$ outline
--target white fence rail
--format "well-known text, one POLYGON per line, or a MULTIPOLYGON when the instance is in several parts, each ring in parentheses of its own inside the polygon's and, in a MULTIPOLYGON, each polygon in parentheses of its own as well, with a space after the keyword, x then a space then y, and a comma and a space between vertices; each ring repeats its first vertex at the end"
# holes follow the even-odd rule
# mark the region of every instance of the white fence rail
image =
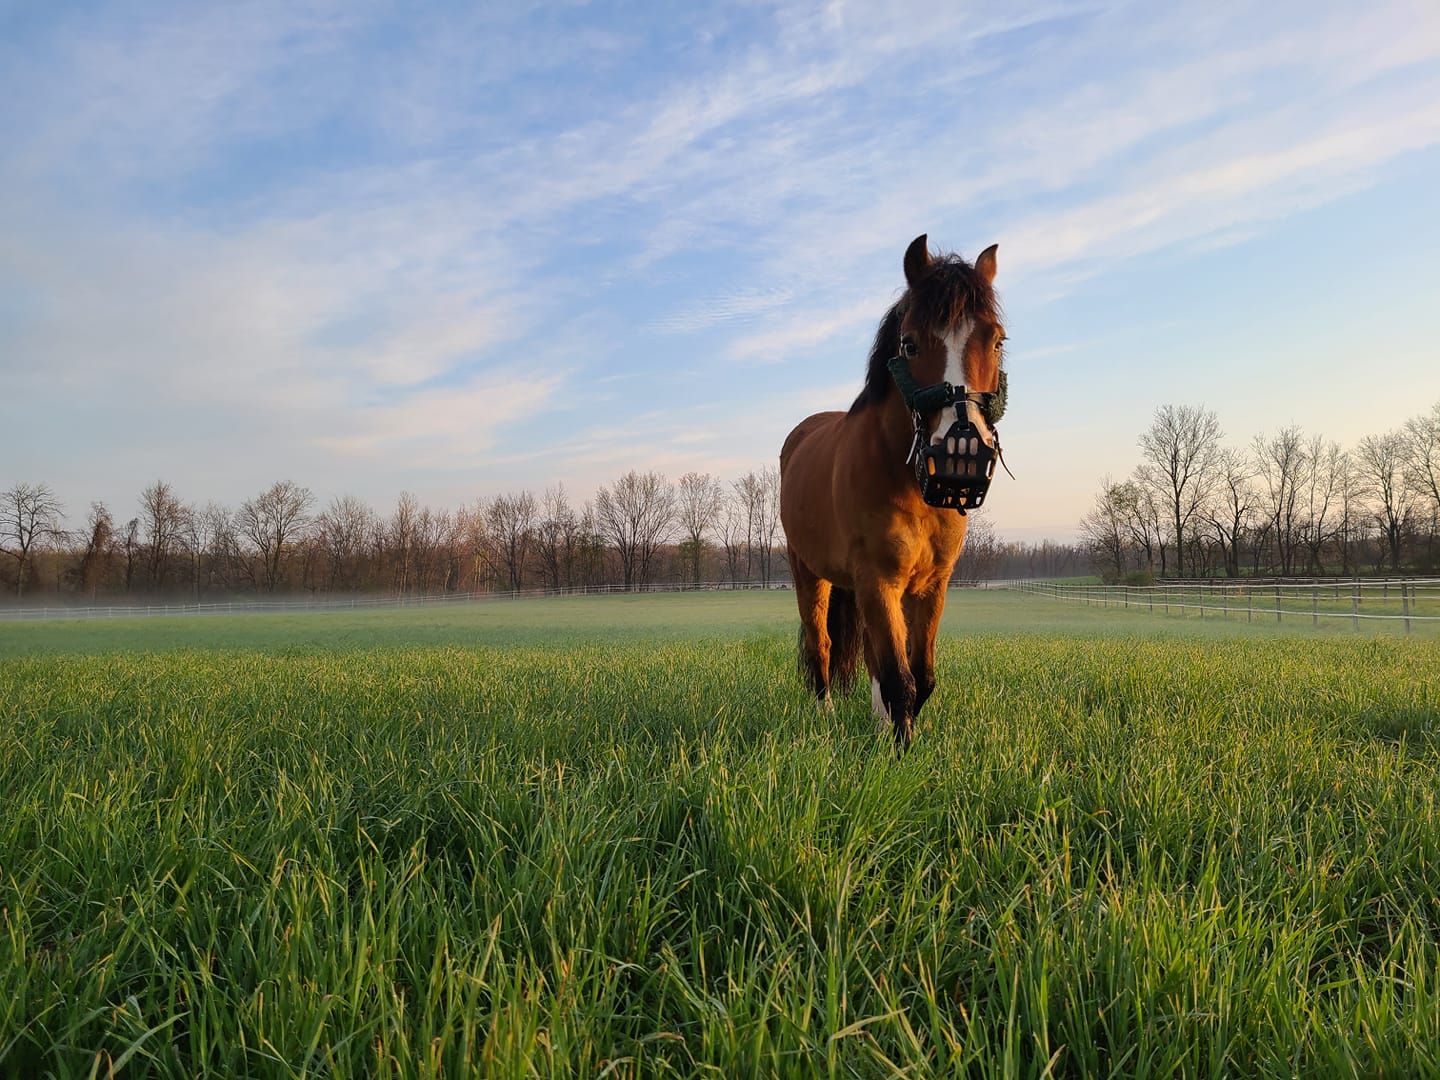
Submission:
POLYGON ((628 587, 621 585, 584 586, 565 589, 537 589, 491 592, 463 592, 400 596, 386 595, 322 596, 302 599, 260 600, 234 600, 214 602, 129 605, 53 606, 22 608, 0 608, 0 621, 34 621, 64 619, 116 619, 163 616, 219 615, 245 613, 281 614, 446 605, 546 597, 654 593, 787 590, 792 587, 790 581, 752 582, 653 583, 628 587))
POLYGON ((1190 615, 1202 618, 1240 619, 1251 623, 1265 621, 1295 625, 1304 620, 1316 628, 1325 620, 1349 620, 1352 630, 1374 623, 1402 625, 1407 634, 1418 624, 1440 624, 1440 578, 1392 578, 1368 580, 1324 580, 1247 582, 1165 583, 1146 585, 1087 585, 1027 580, 1004 583, 1006 589, 1086 605, 1166 615, 1190 615))

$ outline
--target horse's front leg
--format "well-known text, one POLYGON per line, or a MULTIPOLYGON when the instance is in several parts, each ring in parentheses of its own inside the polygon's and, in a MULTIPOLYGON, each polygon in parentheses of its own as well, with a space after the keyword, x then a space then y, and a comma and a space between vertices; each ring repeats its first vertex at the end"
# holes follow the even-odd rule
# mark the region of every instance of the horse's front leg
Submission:
POLYGON ((876 682, 880 699, 892 725, 892 732, 898 751, 908 748, 913 736, 916 686, 906 654, 906 625, 901 586, 896 581, 876 580, 857 588, 857 598, 862 611, 865 628, 867 661, 872 678, 876 682))
POLYGON ((935 689, 935 646, 946 597, 944 580, 935 580, 919 591, 907 594, 904 599, 908 641, 908 660, 916 686, 914 711, 917 716, 935 689))

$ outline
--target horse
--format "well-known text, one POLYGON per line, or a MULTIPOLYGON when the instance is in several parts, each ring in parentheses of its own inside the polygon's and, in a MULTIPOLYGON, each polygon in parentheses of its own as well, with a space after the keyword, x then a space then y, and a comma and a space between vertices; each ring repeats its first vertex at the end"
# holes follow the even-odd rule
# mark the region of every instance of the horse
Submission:
POLYGON ((821 412, 805 418, 786 438, 780 455, 781 517, 801 620, 799 667, 821 707, 830 707, 832 687, 841 692, 854 684, 861 647, 871 682, 872 707, 882 732, 888 723, 898 753, 911 745, 916 717, 935 689, 935 643, 949 580, 964 546, 968 511, 982 503, 1000 450, 995 426, 1004 403, 1003 345, 1005 333, 994 287, 998 245, 987 247, 972 264, 955 254, 932 254, 923 234, 910 243, 902 261, 906 290, 881 319, 869 356, 864 386, 847 412, 821 412))

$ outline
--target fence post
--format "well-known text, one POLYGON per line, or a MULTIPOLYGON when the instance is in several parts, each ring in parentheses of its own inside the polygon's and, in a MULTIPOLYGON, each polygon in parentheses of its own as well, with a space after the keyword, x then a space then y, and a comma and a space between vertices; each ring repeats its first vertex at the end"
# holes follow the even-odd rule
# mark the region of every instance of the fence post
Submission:
POLYGON ((1359 627, 1358 615, 1359 607, 1359 586, 1358 581, 1352 585, 1352 630, 1358 631, 1359 627))
POLYGON ((1246 586, 1247 604, 1247 623, 1253 623, 1253 586, 1246 586))
POLYGON ((1312 586, 1312 627, 1318 628, 1318 589, 1312 586))
POLYGON ((1404 631, 1407 635, 1411 633, 1409 590, 1407 590, 1406 584, 1402 581, 1401 586, 1402 609, 1404 621, 1404 631))
POLYGON ((1278 624, 1282 622, 1281 601, 1281 591, 1278 584, 1274 588, 1276 620, 1278 624))

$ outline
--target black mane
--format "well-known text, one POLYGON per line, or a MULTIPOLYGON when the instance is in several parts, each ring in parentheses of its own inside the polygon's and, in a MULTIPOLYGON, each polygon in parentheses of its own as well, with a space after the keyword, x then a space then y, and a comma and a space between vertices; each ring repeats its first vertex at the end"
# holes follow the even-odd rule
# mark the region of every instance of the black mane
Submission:
POLYGON ((912 324, 930 328, 932 332, 943 333, 953 329, 964 317, 976 317, 999 322, 998 302, 992 287, 977 273, 972 265, 956 254, 932 255, 930 268, 886 313, 879 326, 869 355, 865 385, 849 410, 851 415, 883 401, 891 390, 892 380, 887 364, 898 352, 901 326, 907 314, 913 312, 912 324))

